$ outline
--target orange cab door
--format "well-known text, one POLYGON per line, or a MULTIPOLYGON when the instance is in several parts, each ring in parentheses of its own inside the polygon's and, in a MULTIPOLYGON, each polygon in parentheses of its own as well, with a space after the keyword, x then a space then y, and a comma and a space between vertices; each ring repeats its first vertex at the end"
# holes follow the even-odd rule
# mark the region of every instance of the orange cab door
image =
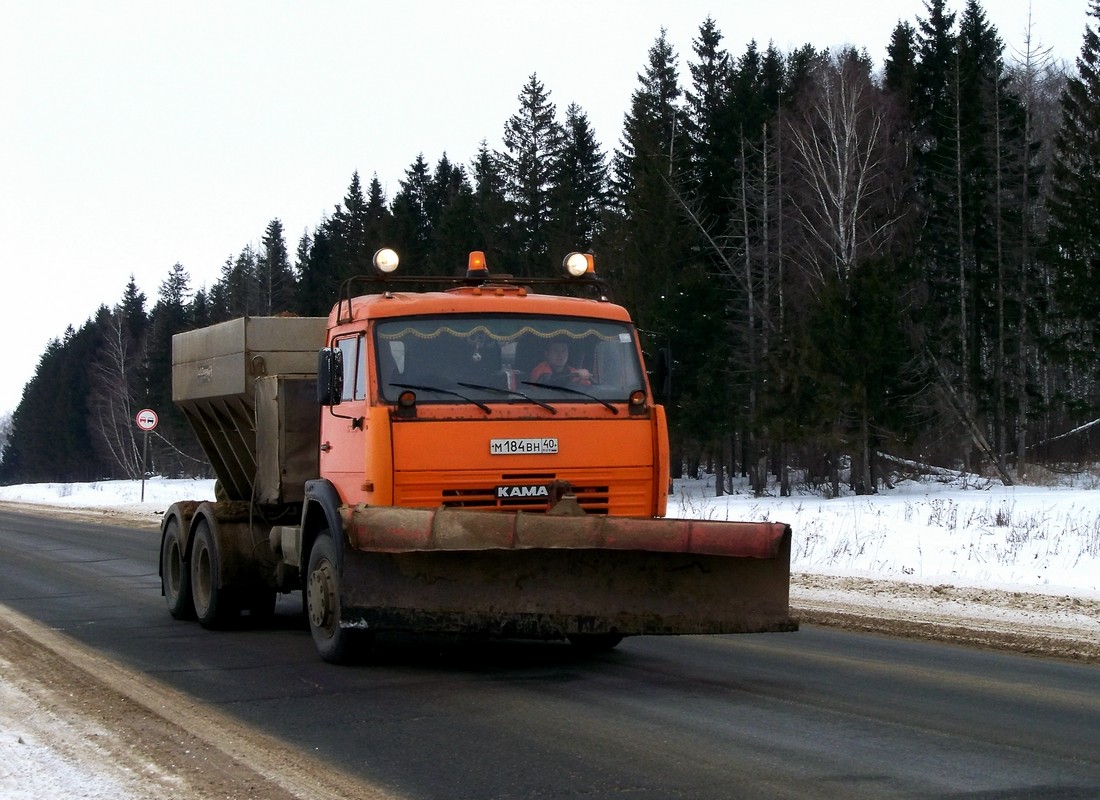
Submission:
POLYGON ((366 446, 367 378, 365 336, 361 333, 351 333, 335 337, 331 346, 341 349, 343 364, 343 389, 340 403, 322 410, 320 466, 321 475, 335 485, 345 503, 362 502, 366 446))

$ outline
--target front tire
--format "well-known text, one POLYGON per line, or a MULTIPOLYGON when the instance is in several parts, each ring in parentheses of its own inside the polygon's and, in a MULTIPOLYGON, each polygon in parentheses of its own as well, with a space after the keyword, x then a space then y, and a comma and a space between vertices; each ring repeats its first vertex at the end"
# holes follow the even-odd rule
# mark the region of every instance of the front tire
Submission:
POLYGON ((346 663, 351 654, 352 632, 341 626, 341 581, 335 544, 331 535, 326 531, 319 535, 310 552, 304 590, 304 599, 311 632, 317 651, 323 660, 330 663, 346 663))
POLYGON ((219 585, 220 563, 217 542, 206 519, 201 519, 195 527, 191 559, 191 589, 194 611, 199 622, 204 628, 215 629, 224 627, 235 614, 236 610, 231 601, 230 592, 219 585))
POLYGON ((162 590, 167 602, 168 609, 172 617, 178 620, 190 620, 195 618, 191 587, 191 577, 189 567, 184 558, 178 517, 173 516, 166 522, 161 552, 161 566, 162 590))

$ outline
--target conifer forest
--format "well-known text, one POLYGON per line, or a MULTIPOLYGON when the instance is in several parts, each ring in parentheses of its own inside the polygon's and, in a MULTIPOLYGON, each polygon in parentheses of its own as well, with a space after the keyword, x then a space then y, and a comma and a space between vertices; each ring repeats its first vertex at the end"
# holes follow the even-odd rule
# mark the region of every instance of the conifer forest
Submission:
POLYGON ((976 471, 1018 483, 1034 469, 1071 469, 1100 455, 1100 288, 1100 0, 1090 0, 1080 51, 1069 64, 1033 42, 1009 53, 979 1, 922 0, 913 19, 894 28, 882 65, 855 48, 783 52, 754 44, 732 53, 715 19, 702 20, 688 53, 674 52, 662 30, 645 56, 621 131, 595 131, 577 104, 560 108, 535 72, 518 89, 516 113, 501 122, 500 150, 483 143, 467 164, 441 154, 416 154, 391 198, 376 177, 352 174, 343 198, 299 240, 288 242, 276 208, 265 231, 240 231, 245 244, 210 286, 193 286, 185 264, 174 264, 151 297, 130 279, 119 300, 49 344, 10 421, 0 469, 2 483, 139 478, 143 444, 133 416, 143 407, 157 408, 161 422, 149 440, 147 471, 171 477, 209 474, 201 449, 171 401, 171 341, 174 333, 244 315, 328 315, 343 279, 369 272, 376 249, 392 246, 409 274, 463 275, 470 250, 484 250, 490 270, 524 276, 555 275, 566 252, 586 250, 640 329, 666 337, 675 362, 668 408, 674 475, 712 472, 720 493, 734 477, 747 477, 756 491, 810 481, 828 494, 877 491, 900 469, 935 467, 976 471))

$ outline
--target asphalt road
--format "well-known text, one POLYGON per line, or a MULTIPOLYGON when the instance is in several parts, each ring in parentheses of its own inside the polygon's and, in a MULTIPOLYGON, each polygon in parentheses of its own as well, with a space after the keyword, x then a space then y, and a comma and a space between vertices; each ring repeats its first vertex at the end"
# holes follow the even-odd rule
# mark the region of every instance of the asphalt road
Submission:
POLYGON ((0 602, 136 669, 401 797, 412 798, 1060 798, 1100 798, 1100 667, 808 627, 794 634, 628 640, 612 653, 584 658, 567 645, 393 640, 376 647, 369 661, 349 668, 326 665, 317 658, 295 594, 281 599, 274 625, 215 633, 169 618, 158 588, 157 532, 0 512, 0 602))

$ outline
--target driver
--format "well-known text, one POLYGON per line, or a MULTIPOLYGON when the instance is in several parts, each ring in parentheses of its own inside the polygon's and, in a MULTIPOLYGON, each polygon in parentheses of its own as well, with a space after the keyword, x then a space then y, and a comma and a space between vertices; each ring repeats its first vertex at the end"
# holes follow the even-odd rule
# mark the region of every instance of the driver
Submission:
POLYGON ((531 382, 572 383, 582 385, 590 385, 592 381, 592 376, 589 370, 582 368, 577 368, 568 364, 569 354, 569 344, 567 340, 562 338, 555 338, 548 343, 544 351, 544 360, 534 367, 530 376, 531 382))

